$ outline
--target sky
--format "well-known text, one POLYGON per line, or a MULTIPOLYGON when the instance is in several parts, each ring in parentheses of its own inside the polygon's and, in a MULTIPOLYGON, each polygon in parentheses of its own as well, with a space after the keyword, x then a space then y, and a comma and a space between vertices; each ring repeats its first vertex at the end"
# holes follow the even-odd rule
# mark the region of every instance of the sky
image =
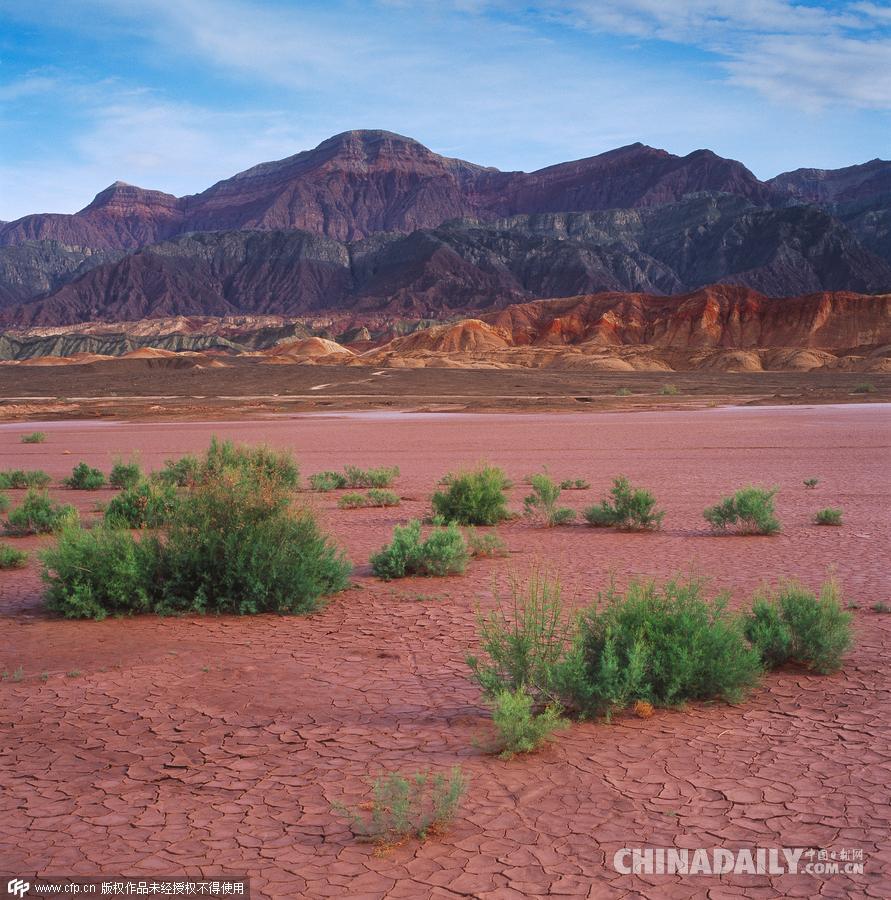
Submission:
POLYGON ((306 0, 0 0, 0 221, 36 212, 75 212, 115 179, 180 195, 196 192, 257 163, 307 150, 333 134, 357 128, 380 128, 412 136, 436 152, 507 170, 530 170, 640 141, 681 155, 703 147, 742 161, 761 179, 798 167, 833 168, 891 156, 891 2, 790 2, 786 0, 520 0, 306 0))

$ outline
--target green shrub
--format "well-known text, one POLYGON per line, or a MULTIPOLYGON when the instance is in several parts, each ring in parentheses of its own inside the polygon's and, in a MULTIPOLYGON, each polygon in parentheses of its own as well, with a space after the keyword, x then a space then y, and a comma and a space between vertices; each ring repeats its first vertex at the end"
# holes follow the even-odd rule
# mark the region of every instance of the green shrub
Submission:
POLYGON ((470 556, 476 558, 485 558, 502 557, 508 555, 507 546, 497 533, 480 533, 473 525, 466 528, 465 537, 470 556))
POLYGON ((165 461, 163 469, 153 474, 152 478, 166 484, 177 487, 186 487, 197 483, 201 476, 202 464, 197 455, 187 454, 176 460, 169 459, 165 461))
POLYGON ((115 460, 109 476, 109 484, 113 487, 121 489, 131 488, 137 485, 143 478, 139 462, 133 461, 126 463, 121 460, 115 460))
POLYGON ((449 775, 422 773, 406 776, 399 773, 390 773, 377 778, 372 785, 372 798, 369 815, 363 815, 361 810, 335 805, 334 810, 349 819, 353 833, 360 839, 382 844, 396 843, 408 837, 416 837, 423 840, 431 833, 443 830, 453 818, 466 791, 467 781, 459 767, 454 767, 449 775))
POLYGON ((0 570, 17 568, 21 568, 26 565, 28 558, 28 553, 24 552, 12 547, 8 544, 0 543, 0 570))
POLYGON ((46 434, 44 432, 36 431, 22 436, 21 441, 22 443, 31 444, 36 444, 45 442, 46 438, 46 434))
POLYGON ((446 521, 466 525, 494 525, 509 517, 506 505, 505 491, 508 481, 503 471, 499 468, 486 465, 476 470, 450 474, 444 490, 435 492, 432 498, 433 513, 446 521))
POLYGON ((852 393, 858 394, 873 393, 877 390, 874 384, 870 382, 863 382, 857 384, 853 389, 852 393))
POLYGON ((614 480, 609 496, 604 498, 601 503, 588 507, 583 514, 587 522, 594 527, 614 527, 624 530, 655 530, 660 528, 664 513, 655 509, 656 498, 648 490, 632 488, 626 477, 620 476, 614 480))
POLYGON ((347 480, 346 476, 338 472, 332 471, 325 471, 311 475, 309 478, 310 485, 312 490, 322 492, 328 492, 347 487, 347 480))
POLYGON ((572 521, 575 517, 575 513, 572 509, 557 506, 562 489, 547 474, 536 474, 531 477, 532 491, 524 500, 524 506, 526 515, 539 521, 548 527, 558 526, 572 521))
POLYGON ((870 607, 874 612, 882 614, 891 613, 891 605, 886 604, 884 601, 878 601, 870 607))
POLYGON ((80 462, 74 468, 70 477, 64 480, 64 484, 70 488, 80 490, 96 490, 105 486, 105 477, 101 471, 91 467, 86 462, 80 462))
POLYGON ((363 470, 357 467, 348 465, 345 469, 346 485, 351 488, 383 488, 390 487, 395 479, 399 476, 400 471, 398 467, 382 467, 363 470))
POLYGON ((758 679, 762 671, 760 657, 745 639, 741 617, 728 614, 724 597, 710 602, 702 597, 702 582, 670 580, 660 588, 653 583, 631 582, 624 596, 612 590, 601 596, 599 605, 584 614, 574 652, 569 654, 558 682, 575 707, 584 713, 609 715, 614 710, 624 708, 641 699, 655 706, 673 706, 689 700, 722 699, 736 703, 758 679))
POLYGON ((815 524, 833 526, 842 526, 842 509, 828 507, 820 510, 816 513, 814 518, 815 524))
POLYGON ((808 489, 814 489, 820 481, 815 477, 811 477, 804 480, 803 485, 808 489))
POLYGON ((346 588, 351 567, 323 533, 310 510, 290 511, 287 490, 279 482, 230 469, 222 469, 217 477, 194 486, 175 508, 160 560, 158 610, 247 614, 263 612, 304 613, 316 609, 320 597, 346 588))
POLYGON ((9 500, 5 494, 0 493, 0 513, 5 513, 9 507, 9 500))
POLYGON ((469 556, 463 536, 455 524, 451 524, 445 528, 431 531, 425 540, 421 535, 421 523, 417 520, 412 520, 404 526, 395 526, 392 541, 371 557, 370 561, 375 575, 385 580, 389 580, 414 575, 441 576, 464 573, 469 556))
POLYGON ((42 552, 43 570, 42 576, 47 587, 46 598, 47 608, 67 618, 85 618, 102 619, 110 613, 148 612, 152 609, 160 545, 153 539, 135 540, 128 532, 103 525, 87 531, 73 524, 63 529, 56 545, 42 552))
POLYGON ((839 601, 837 584, 832 579, 823 585, 819 598, 802 586, 793 582, 783 584, 774 594, 764 593, 756 597, 745 625, 747 636, 767 666, 773 668, 790 661, 803 665, 821 674, 835 672, 841 667, 842 659, 852 642, 851 622, 852 614, 844 611, 839 601))
POLYGON ((778 488, 768 490, 754 486, 750 486, 739 490, 731 496, 725 497, 717 504, 704 510, 704 517, 714 529, 724 531, 734 525, 738 534, 754 534, 771 535, 780 531, 780 523, 775 514, 774 499, 778 488))
POLYGON ((677 386, 673 384, 666 384, 661 387, 660 393, 665 396, 675 396, 679 394, 679 390, 677 386))
POLYGON ((130 528, 159 528, 167 524, 171 517, 178 501, 176 490, 171 484, 143 479, 135 484, 126 488, 110 500, 104 510, 105 522, 116 522, 120 525, 130 528))
POLYGON ((33 488, 46 488, 52 480, 50 475, 41 470, 16 470, 0 471, 0 490, 33 488))
POLYGON ((338 507, 345 509, 372 507, 391 507, 400 505, 400 498, 395 492, 381 489, 371 489, 365 493, 347 493, 341 496, 338 501, 338 507))
POLYGON ((535 703, 543 705, 556 699, 554 692, 554 674, 563 659, 575 633, 573 620, 564 614, 559 582, 544 575, 534 568, 526 584, 522 585, 515 576, 511 576, 509 601, 496 596, 496 608, 487 615, 478 612, 477 620, 482 658, 471 654, 466 659, 475 680, 479 683, 487 697, 494 698, 501 692, 523 690, 530 695, 535 703))
POLYGON ((276 450, 263 446, 236 445, 229 441, 221 441, 213 437, 203 460, 199 475, 202 480, 219 477, 226 471, 235 471, 246 477, 262 480, 266 482, 273 481, 285 488, 296 488, 299 484, 299 469, 289 452, 276 450))
POLYGON ((578 478, 576 479, 566 479, 560 482, 559 486, 561 490, 585 490, 589 488, 591 484, 583 479, 578 478))
POLYGON ((76 509, 69 505, 61 505, 51 500, 46 492, 33 489, 29 489, 22 503, 9 513, 5 533, 18 536, 49 533, 59 530, 63 525, 77 521, 78 517, 76 509))
POLYGON ((498 692, 491 703, 493 723, 498 737, 498 748, 503 759, 509 759, 517 753, 529 753, 536 749, 545 741, 551 739, 555 731, 568 726, 568 721, 561 716, 561 708, 556 705, 548 705, 538 714, 533 709, 534 699, 524 688, 520 687, 513 691, 503 690, 498 692))

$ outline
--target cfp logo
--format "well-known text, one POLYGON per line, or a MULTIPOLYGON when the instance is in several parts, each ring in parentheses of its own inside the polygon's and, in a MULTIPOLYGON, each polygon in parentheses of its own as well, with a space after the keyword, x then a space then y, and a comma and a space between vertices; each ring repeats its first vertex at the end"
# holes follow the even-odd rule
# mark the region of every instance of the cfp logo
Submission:
POLYGON ((30 889, 30 883, 19 879, 13 879, 8 881, 7 890, 10 895, 14 897, 23 897, 30 889))

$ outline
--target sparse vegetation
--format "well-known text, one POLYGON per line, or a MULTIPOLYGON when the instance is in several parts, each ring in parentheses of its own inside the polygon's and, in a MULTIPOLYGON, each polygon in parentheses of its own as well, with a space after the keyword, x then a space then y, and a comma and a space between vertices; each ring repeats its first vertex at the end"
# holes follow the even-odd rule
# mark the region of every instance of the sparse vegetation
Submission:
POLYGON ((623 397, 632 395, 632 391, 626 387, 621 387, 616 391, 616 395, 623 397))
POLYGON ((113 464, 109 477, 109 482, 110 486, 121 489, 131 488, 140 482, 143 478, 139 462, 133 461, 126 463, 119 459, 113 464))
POLYGON ((218 477, 226 471, 239 473, 243 478, 277 483, 282 489, 295 488, 299 485, 299 469, 289 452, 276 450, 263 446, 251 446, 237 445, 229 441, 221 441, 213 437, 207 450, 202 458, 187 454, 176 460, 167 460, 163 469, 152 477, 179 487, 189 487, 218 477))
POLYGON ((461 532, 454 523, 442 528, 431 531, 426 539, 422 539, 421 524, 418 520, 411 520, 407 525, 394 527, 392 541, 372 556, 370 561, 375 576, 388 580, 414 575, 442 576, 463 573, 469 558, 468 550, 461 532))
POLYGON ((835 672, 841 667, 842 659, 852 642, 851 622, 852 614, 843 610, 837 585, 832 579, 823 584, 819 597, 795 582, 785 583, 773 593, 766 591, 756 597, 745 624, 746 634, 767 667, 774 668, 789 662, 800 664, 821 674, 835 672))
POLYGON ((819 482, 819 479, 815 477, 809 477, 803 481, 805 488, 810 489, 815 489, 819 482))
POLYGON ((479 613, 477 618, 482 656, 468 655, 467 662, 474 677, 488 698, 493 699, 500 693, 522 690, 531 696, 535 704, 546 705, 557 700, 553 690, 556 670, 563 660, 574 636, 574 622, 563 610, 560 583, 534 568, 526 583, 522 584, 516 576, 511 576, 509 598, 496 597, 496 608, 486 615, 479 613))
POLYGON ((503 759, 509 759, 519 753, 528 753, 534 751, 544 742, 552 738, 555 731, 568 727, 569 722, 562 717, 560 707, 555 704, 548 705, 540 712, 535 712, 533 697, 521 686, 513 691, 504 690, 497 693, 491 703, 493 724, 496 730, 500 754, 503 759))
POLYGON ((815 514, 814 521, 816 525, 835 526, 842 526, 842 510, 838 508, 827 507, 820 510, 815 514))
POLYGON ((542 523, 547 527, 553 527, 565 524, 573 520, 576 514, 574 510, 558 506, 561 489, 554 480, 545 474, 536 474, 531 477, 532 492, 524 500, 524 506, 526 515, 542 523))
POLYGON ((891 613, 891 606, 883 601, 878 601, 871 607, 874 612, 882 614, 891 613))
POLYGON ((738 534, 751 534, 772 535, 780 531, 781 525, 775 514, 774 498, 778 490, 776 487, 770 490, 754 486, 750 486, 739 490, 735 494, 725 497, 717 504, 706 509, 703 514, 705 518, 715 530, 725 531, 733 526, 738 534))
POLYGON ((399 495, 392 491, 381 489, 371 489, 365 493, 350 492, 341 496, 338 501, 338 508, 347 509, 373 507, 391 507, 400 505, 399 495))
POLYGON ((41 470, 26 470, 17 469, 0 471, 0 490, 35 488, 44 488, 50 484, 52 476, 41 470))
POLYGON ((31 433, 22 435, 21 443, 32 444, 37 444, 45 442, 46 438, 46 434, 40 431, 36 431, 31 433))
POLYGON ((621 476, 615 479, 609 495, 600 502, 589 507, 583 513, 587 523, 595 527, 614 527, 623 530, 655 530, 661 527, 664 511, 656 510, 656 497, 645 489, 633 488, 626 477, 621 476))
POLYGON ((0 513, 4 513, 8 510, 9 506, 9 500, 5 494, 0 493, 0 513))
POLYGON ((576 479, 565 479, 560 482, 559 486, 561 490, 585 490, 590 487, 590 483, 580 477, 576 479))
POLYGON ((186 487, 196 483, 199 479, 202 467, 201 460, 196 456, 189 453, 175 460, 169 459, 165 461, 163 469, 153 474, 151 479, 177 487, 186 487))
POLYGON ((502 557, 508 555, 507 546, 497 533, 492 532, 488 533, 479 532, 474 526, 469 526, 465 532, 465 537, 470 556, 476 558, 487 558, 502 557))
POLYGON ((126 488, 110 500, 104 510, 105 522, 116 522, 120 525, 129 528, 159 528, 168 523, 178 502, 178 496, 175 488, 172 484, 144 479, 126 488))
POLYGON ((679 394, 679 390, 677 386, 669 383, 662 386, 660 391, 661 395, 666 396, 675 396, 679 394))
POLYGON ((510 485, 504 473, 500 468, 486 465, 475 470, 449 474, 445 490, 434 492, 432 499, 433 512, 445 521, 465 525, 495 525, 509 517, 506 505, 505 489, 510 485))
POLYGON ((347 465, 344 469, 346 480, 346 486, 350 488, 389 488, 398 476, 400 471, 398 467, 381 467, 364 470, 355 466, 347 465))
POLYGON ((21 504, 9 512, 5 530, 7 534, 19 536, 50 533, 58 530, 68 523, 76 522, 78 517, 76 509, 72 506, 59 504, 51 500, 47 492, 34 489, 29 489, 21 504))
POLYGON ((341 473, 334 471, 322 471, 324 472, 315 473, 309 477, 310 488, 314 491, 327 492, 347 487, 347 477, 341 473))
POLYGON ((0 543, 0 570, 21 568, 26 565, 28 558, 28 553, 19 550, 5 543, 0 543))
POLYGON ((876 392, 877 388, 872 382, 860 382, 853 388, 852 393, 859 394, 867 394, 876 392))
POLYGON ((91 467, 85 462, 80 462, 74 468, 71 475, 63 482, 67 487, 78 490, 97 490, 103 488, 107 482, 104 475, 100 470, 91 467))
POLYGON ((431 833, 442 831, 454 817, 467 788, 467 781, 460 767, 454 767, 448 775, 424 772, 406 776, 399 773, 389 773, 376 778, 372 784, 372 798, 368 815, 363 815, 362 809, 353 809, 336 804, 334 810, 349 819, 352 831, 359 839, 383 845, 397 844, 413 836, 424 841, 431 833))

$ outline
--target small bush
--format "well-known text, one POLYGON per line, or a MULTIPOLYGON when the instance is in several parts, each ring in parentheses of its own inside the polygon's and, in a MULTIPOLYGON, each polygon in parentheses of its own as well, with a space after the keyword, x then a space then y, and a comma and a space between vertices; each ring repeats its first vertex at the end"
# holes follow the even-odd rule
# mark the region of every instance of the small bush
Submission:
POLYGON ((443 830, 453 818, 466 791, 467 781, 459 767, 454 767, 449 775, 422 773, 406 776, 399 773, 390 773, 377 778, 372 785, 372 798, 369 815, 365 815, 359 810, 337 805, 333 809, 349 819, 353 833, 360 839, 382 844, 393 844, 412 836, 424 840, 431 832, 443 830))
POLYGON ((854 387, 852 392, 856 394, 861 394, 874 393, 877 389, 873 383, 869 382, 863 382, 858 384, 854 387))
POLYGON ((633 488, 626 477, 620 476, 614 480, 609 497, 604 498, 600 504, 593 505, 585 510, 583 514, 587 522, 594 527, 614 527, 624 530, 655 530, 661 527, 664 511, 655 510, 656 500, 653 494, 646 490, 633 488))
POLYGON ((346 486, 352 488, 386 488, 391 486, 394 481, 399 475, 400 471, 398 467, 382 467, 363 470, 357 467, 349 465, 345 467, 346 486))
POLYGON ((745 639, 741 619, 728 613, 724 597, 710 602, 703 598, 701 581, 670 581, 660 588, 653 583, 632 582, 623 596, 610 589, 582 619, 579 639, 563 667, 561 685, 577 708, 587 714, 610 714, 613 710, 625 708, 639 699, 656 706, 673 706, 689 700, 722 699, 736 703, 761 675, 761 660, 745 639))
POLYGON ((9 513, 6 529, 7 534, 19 536, 50 533, 61 529, 63 525, 77 521, 78 517, 76 509, 69 505, 61 505, 51 500, 46 492, 30 488, 22 503, 9 513))
POLYGON ((159 574, 158 611, 220 612, 243 615, 262 612, 305 613, 316 609, 320 597, 346 588, 351 567, 322 531, 310 510, 290 511, 287 490, 276 481, 225 468, 215 478, 195 486, 175 507, 160 561, 159 574))
POLYGON ((434 492, 432 499, 433 512, 449 522, 455 522, 462 525, 495 525, 509 517, 506 505, 505 490, 509 483, 503 471, 498 467, 484 466, 478 469, 449 475, 445 490, 434 492))
POLYGON ((874 612, 881 614, 891 613, 891 605, 887 604, 882 601, 878 601, 871 607, 874 612))
POLYGON ((129 463, 125 463, 121 460, 115 460, 109 476, 109 484, 113 487, 121 489, 131 488, 137 485, 143 478, 140 466, 138 462, 133 461, 129 463))
POLYGON ((525 514, 541 522, 547 527, 553 527, 568 523, 575 518, 575 511, 571 509, 557 505, 561 493, 561 489, 554 480, 544 474, 536 474, 531 477, 532 491, 524 500, 525 514))
POLYGON ((160 545, 153 539, 135 540, 128 532, 106 526, 85 530, 77 526, 63 528, 56 546, 43 551, 41 555, 44 567, 42 576, 47 587, 46 596, 47 608, 67 618, 85 618, 102 619, 110 613, 149 612, 152 608, 160 545))
POLYGON ((9 507, 9 500, 5 494, 0 493, 0 513, 5 513, 9 507))
POLYGON ((45 442, 46 438, 46 434, 44 432, 36 431, 22 436, 21 441, 22 443, 31 444, 36 444, 45 442))
POLYGON ((629 388, 625 387, 621 387, 616 391, 616 395, 622 397, 629 396, 633 393, 629 388))
POLYGON ((86 462, 80 462, 74 468, 70 477, 64 480, 64 484, 70 488, 80 490, 95 490, 103 488, 106 482, 104 474, 100 470, 90 467, 86 462))
POLYGON ((835 672, 841 667, 842 659, 852 642, 851 622, 852 614, 844 611, 839 601, 837 584, 830 580, 823 585, 819 598, 802 586, 793 582, 782 585, 774 594, 764 593, 756 597, 745 625, 747 635, 767 667, 774 668, 790 661, 803 665, 821 674, 835 672))
POLYGON ((153 474, 152 478, 162 483, 177 487, 186 487, 197 483, 201 475, 202 463, 196 455, 187 454, 176 460, 169 459, 165 461, 163 469, 153 474))
POLYGON ((497 533, 481 533, 473 526, 469 526, 465 533, 465 537, 470 555, 475 558, 487 558, 502 557, 508 555, 507 546, 497 533))
POLYGON ((52 480, 50 475, 41 470, 18 470, 8 470, 0 472, 0 490, 34 488, 46 488, 52 480))
POLYGON ((559 582, 544 575, 534 568, 527 583, 523 586, 516 577, 511 577, 509 601, 497 597, 497 608, 485 616, 480 613, 477 618, 482 656, 470 655, 466 659, 475 680, 479 683, 487 697, 494 698, 500 693, 522 690, 529 694, 536 704, 544 705, 556 699, 553 692, 555 671, 563 659, 574 635, 574 623, 563 611, 559 582))
POLYGON ((815 477, 810 477, 803 481, 805 488, 810 489, 814 489, 820 481, 815 477))
POLYGON ((725 531, 734 525, 738 534, 754 534, 771 535, 780 531, 780 523, 775 514, 774 499, 778 489, 767 490, 753 485, 739 490, 731 496, 725 497, 717 504, 706 509, 703 514, 705 519, 717 530, 725 531))
POLYGON ((675 396, 679 394, 679 390, 677 386, 673 384, 666 384, 661 387, 660 393, 664 396, 675 396))
POLYGON ((566 479, 560 482, 559 486, 561 490, 585 490, 589 488, 591 484, 583 479, 578 478, 576 479, 566 479))
POLYGON ((431 531, 425 541, 421 536, 421 523, 417 520, 412 520, 404 526, 395 526, 392 542, 373 555, 370 560, 374 574, 385 580, 389 580, 414 575, 441 576, 464 573, 469 556, 463 536, 454 522, 445 528, 431 531))
POLYGON ((814 521, 816 525, 837 526, 842 526, 842 509, 828 507, 820 510, 815 514, 814 521))
POLYGON ((0 543, 0 570, 21 568, 26 565, 28 558, 28 553, 24 552, 12 547, 8 544, 0 543))
POLYGON ((560 707, 552 704, 545 707, 542 712, 536 713, 533 708, 534 702, 533 697, 522 687, 512 691, 504 690, 497 693, 492 702, 492 718, 498 737, 498 748, 503 759, 509 759, 517 753, 528 753, 534 751, 545 741, 551 739, 556 730, 568 727, 568 721, 562 717, 560 707))
POLYGON ((289 452, 276 450, 263 446, 255 447, 235 444, 229 441, 220 441, 213 436, 200 468, 199 477, 204 481, 221 476, 226 471, 238 472, 244 477, 270 482, 274 482, 284 488, 296 488, 299 484, 299 469, 289 452))
POLYGON ((113 498, 105 507, 104 517, 107 522, 116 522, 122 526, 135 529, 148 528, 160 528, 169 522, 178 502, 178 496, 173 485, 144 479, 131 486, 126 488, 113 498))
POLYGON ((324 471, 309 476, 309 482, 312 490, 320 492, 328 492, 347 487, 347 479, 345 475, 335 471, 324 471))
POLYGON ((375 507, 391 507, 400 505, 400 498, 395 492, 381 489, 372 489, 365 493, 347 493, 341 496, 338 501, 338 507, 344 509, 375 507))

